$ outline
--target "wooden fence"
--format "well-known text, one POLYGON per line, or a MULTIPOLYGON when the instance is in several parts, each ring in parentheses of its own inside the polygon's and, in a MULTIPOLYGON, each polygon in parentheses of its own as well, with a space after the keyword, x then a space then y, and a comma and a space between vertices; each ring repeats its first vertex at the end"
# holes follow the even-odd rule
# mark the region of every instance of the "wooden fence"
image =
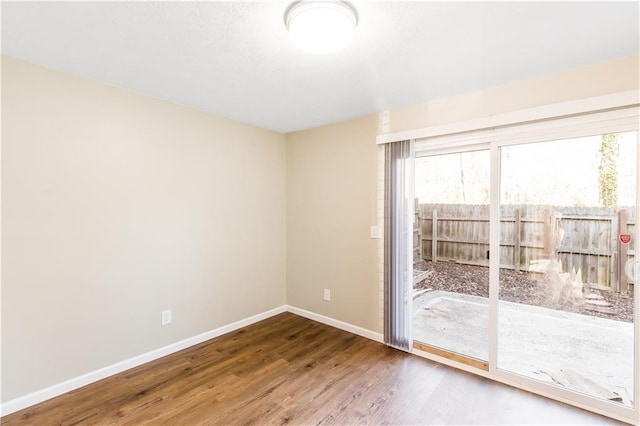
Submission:
MULTIPOLYGON (((628 292, 629 281, 624 271, 625 262, 634 257, 635 240, 625 243, 618 237, 622 234, 633 234, 635 227, 635 208, 563 207, 531 205, 503 205, 500 214, 500 267, 526 271, 541 272, 550 259, 558 260, 562 263, 563 271, 580 273, 583 282, 618 291, 628 292)), ((416 209, 416 221, 421 225, 416 227, 414 242, 421 243, 416 253, 426 260, 439 261, 446 260, 465 264, 489 266, 489 205, 419 204, 416 209)))

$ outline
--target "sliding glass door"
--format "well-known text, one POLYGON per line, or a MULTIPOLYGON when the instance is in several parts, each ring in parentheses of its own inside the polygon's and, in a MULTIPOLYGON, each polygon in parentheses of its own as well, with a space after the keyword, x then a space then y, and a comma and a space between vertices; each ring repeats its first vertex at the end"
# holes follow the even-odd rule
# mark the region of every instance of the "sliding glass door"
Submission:
POLYGON ((488 322, 489 272, 488 268, 489 230, 489 150, 479 150, 424 156, 416 159, 415 165, 416 217, 413 307, 413 336, 419 348, 447 357, 451 354, 454 359, 487 369, 488 351, 488 322))
POLYGON ((636 259, 639 132, 630 124, 603 120, 595 125, 580 117, 589 127, 585 130, 560 123, 540 129, 537 123, 501 132, 485 131, 467 135, 452 135, 452 140, 462 139, 457 149, 446 136, 416 142, 415 179, 414 274, 412 329, 414 348, 433 356, 487 371, 490 377, 625 418, 636 416, 638 387, 637 320, 637 264, 636 259), (617 124, 608 132, 610 123, 617 124))
POLYGON ((497 323, 497 368, 593 397, 632 407, 634 399, 634 327, 632 282, 624 267, 635 258, 637 150, 637 132, 627 132, 500 147, 500 265, 514 265, 516 274, 499 274, 499 297, 497 323))

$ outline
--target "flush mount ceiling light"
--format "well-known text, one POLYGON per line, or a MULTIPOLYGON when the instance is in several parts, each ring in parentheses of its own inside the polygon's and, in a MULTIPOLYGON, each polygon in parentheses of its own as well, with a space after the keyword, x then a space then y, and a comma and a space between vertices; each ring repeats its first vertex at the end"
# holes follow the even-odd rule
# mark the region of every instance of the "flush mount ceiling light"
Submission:
POLYGON ((357 12, 348 2, 337 0, 300 0, 291 4, 285 12, 284 18, 285 24, 293 44, 308 52, 320 54, 333 52, 345 47, 353 37, 357 23, 357 12))

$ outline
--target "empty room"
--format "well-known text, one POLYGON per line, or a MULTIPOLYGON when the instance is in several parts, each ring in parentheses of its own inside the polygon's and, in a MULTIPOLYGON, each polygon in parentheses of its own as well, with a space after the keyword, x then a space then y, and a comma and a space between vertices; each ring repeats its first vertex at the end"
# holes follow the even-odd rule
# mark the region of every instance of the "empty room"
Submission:
POLYGON ((7 425, 392 424, 401 425, 640 424, 640 329, 637 256, 640 178, 640 9, 639 1, 578 1, 556 2, 270 0, 264 1, 97 1, 93 2, 1 1, 1 273, 0 422, 7 425))

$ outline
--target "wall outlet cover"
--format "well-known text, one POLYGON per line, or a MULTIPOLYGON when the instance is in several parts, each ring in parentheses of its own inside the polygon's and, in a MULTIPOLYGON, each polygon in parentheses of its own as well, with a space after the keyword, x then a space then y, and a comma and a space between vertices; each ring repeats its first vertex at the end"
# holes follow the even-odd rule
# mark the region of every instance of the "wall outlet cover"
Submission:
POLYGON ((331 293, 330 289, 324 289, 323 298, 326 301, 330 301, 331 299, 331 293))
POLYGON ((163 310, 161 313, 161 325, 164 326, 172 323, 172 311, 170 310, 163 310))

